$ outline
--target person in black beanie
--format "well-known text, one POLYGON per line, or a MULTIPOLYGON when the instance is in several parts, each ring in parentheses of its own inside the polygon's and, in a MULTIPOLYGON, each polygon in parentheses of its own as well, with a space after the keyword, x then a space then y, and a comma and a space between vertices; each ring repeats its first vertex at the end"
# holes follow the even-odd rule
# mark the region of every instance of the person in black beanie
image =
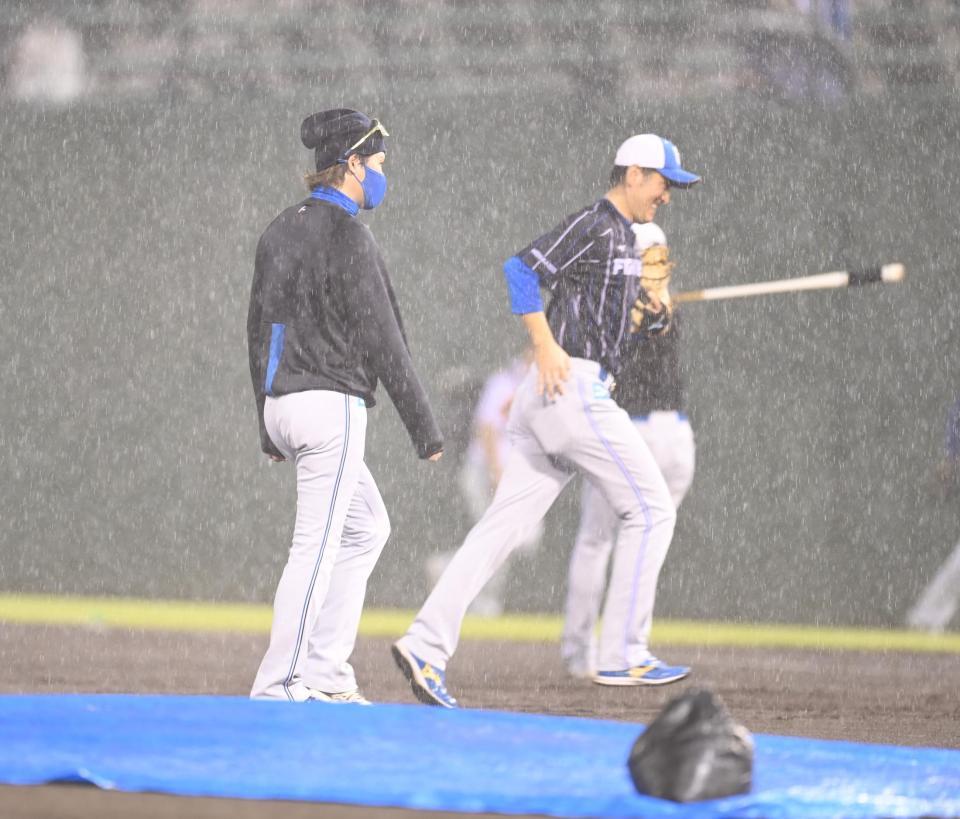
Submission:
POLYGON ((350 665, 368 578, 389 535, 389 518, 375 482, 364 461, 365 427, 378 382, 382 382, 402 419, 420 459, 439 460, 444 445, 424 389, 415 371, 389 276, 371 232, 356 216, 361 208, 372 209, 383 200, 387 187, 383 167, 388 133, 380 122, 352 109, 333 109, 307 116, 301 127, 302 144, 315 152, 316 171, 306 176, 310 197, 284 210, 265 230, 257 247, 247 326, 249 362, 260 427, 261 449, 274 461, 294 461, 297 475, 297 515, 289 557, 277 588, 270 642, 250 693, 254 699, 315 700, 367 704, 350 665))

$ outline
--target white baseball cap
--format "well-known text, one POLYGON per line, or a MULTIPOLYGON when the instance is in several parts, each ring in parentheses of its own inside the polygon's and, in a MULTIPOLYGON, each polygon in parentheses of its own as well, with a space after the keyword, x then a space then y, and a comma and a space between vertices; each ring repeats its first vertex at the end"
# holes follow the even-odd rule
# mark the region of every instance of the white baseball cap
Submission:
POLYGON ((635 247, 638 252, 642 252, 655 245, 667 245, 666 237, 663 231, 656 223, 650 222, 646 223, 632 223, 631 228, 635 236, 635 247))
POLYGON ((701 181, 700 177, 683 169, 681 165, 679 152, 673 143, 654 134, 642 134, 632 136, 622 143, 616 154, 615 165, 628 167, 633 166, 656 170, 674 185, 688 187, 701 181))

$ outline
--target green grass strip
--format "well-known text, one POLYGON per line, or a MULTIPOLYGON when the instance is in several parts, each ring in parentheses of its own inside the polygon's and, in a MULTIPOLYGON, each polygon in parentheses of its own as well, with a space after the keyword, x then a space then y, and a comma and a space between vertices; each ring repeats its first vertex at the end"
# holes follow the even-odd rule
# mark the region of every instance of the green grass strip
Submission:
MULTIPOLYGON (((196 632, 231 632, 268 634, 273 610, 268 605, 256 604, 115 598, 30 595, 0 595, 0 622, 32 624, 71 625, 99 628, 125 628, 196 632)), ((960 653, 960 633, 938 635, 898 630, 820 627, 805 625, 745 624, 675 620, 657 620, 651 641, 658 645, 773 648, 960 653)), ((463 638, 528 642, 555 642, 560 638, 561 618, 555 615, 513 614, 494 618, 466 617, 462 632, 463 638)), ((396 637, 404 632, 414 617, 413 611, 386 609, 365 610, 359 631, 363 636, 396 637)))
POLYGON ((263 604, 220 603, 189 601, 122 598, 27 595, 0 595, 0 621, 34 624, 66 625, 183 631, 212 631, 262 633, 270 630, 272 608, 263 604))

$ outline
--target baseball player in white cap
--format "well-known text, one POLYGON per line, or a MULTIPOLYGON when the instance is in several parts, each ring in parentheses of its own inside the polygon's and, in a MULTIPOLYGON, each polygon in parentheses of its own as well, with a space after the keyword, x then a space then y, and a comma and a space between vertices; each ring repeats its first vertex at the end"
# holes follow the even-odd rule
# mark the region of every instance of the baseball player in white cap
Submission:
MULTIPOLYGON (((681 335, 680 316, 672 310, 669 330, 632 346, 625 355, 613 395, 618 405, 626 411, 652 454, 665 480, 674 505, 679 507, 692 482, 695 462, 694 436, 685 409, 685 385, 680 368, 679 347, 681 335)), ((570 673, 578 677, 592 677, 596 672, 597 653, 596 626, 600 613, 609 559, 614 547, 618 524, 616 513, 591 481, 583 481, 580 524, 570 561, 561 652, 570 673)), ((664 304, 670 305, 669 284, 672 267, 665 235, 658 225, 651 223, 633 225, 637 250, 642 256, 643 266, 641 284, 648 292, 656 294, 664 304)), ((656 577, 640 580, 640 586, 656 588, 656 577)), ((657 574, 660 568, 650 561, 641 570, 657 574)), ((643 636, 648 636, 652 621, 642 624, 643 636)))
POLYGON ((577 471, 600 491, 620 519, 594 681, 604 685, 627 686, 669 683, 687 676, 689 668, 669 665, 652 656, 646 644, 646 628, 652 612, 655 580, 672 538, 676 510, 661 472, 629 417, 609 395, 627 341, 636 335, 655 335, 668 327, 668 308, 641 288, 642 266, 631 225, 653 221, 658 208, 670 202, 671 187, 690 187, 700 178, 682 168, 676 146, 658 136, 646 133, 626 140, 618 149, 606 196, 568 217, 507 261, 504 267, 513 312, 522 316, 534 350, 534 363, 512 402, 508 424, 514 444, 492 503, 453 558, 405 635, 393 647, 393 656, 420 701, 451 708, 458 704, 446 689, 445 669, 457 646, 462 619, 471 601, 511 552, 530 534, 577 471), (541 286, 553 296, 545 309, 541 286))

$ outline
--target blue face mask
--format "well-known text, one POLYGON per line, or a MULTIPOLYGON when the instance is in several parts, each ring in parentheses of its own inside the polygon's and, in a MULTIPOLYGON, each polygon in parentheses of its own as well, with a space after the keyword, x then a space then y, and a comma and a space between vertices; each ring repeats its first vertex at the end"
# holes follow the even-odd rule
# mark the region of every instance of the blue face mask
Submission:
POLYGON ((378 206, 384 199, 387 187, 387 180, 385 175, 367 166, 364 179, 360 182, 364 196, 363 208, 369 210, 378 206))

